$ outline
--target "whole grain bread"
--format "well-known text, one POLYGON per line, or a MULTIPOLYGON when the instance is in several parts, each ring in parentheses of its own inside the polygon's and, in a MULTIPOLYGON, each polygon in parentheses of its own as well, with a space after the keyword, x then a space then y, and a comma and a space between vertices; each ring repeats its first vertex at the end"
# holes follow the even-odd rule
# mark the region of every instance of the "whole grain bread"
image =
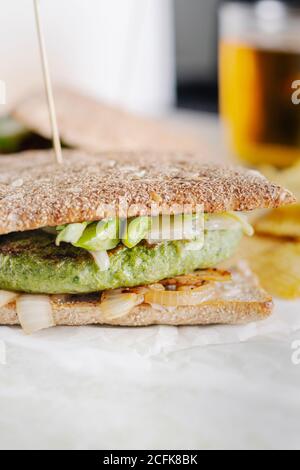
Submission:
MULTIPOLYGON (((193 133, 174 125, 174 127, 160 120, 156 120, 139 116, 84 95, 75 90, 57 87, 54 91, 58 123, 63 142, 71 147, 93 152, 108 151, 143 151, 147 150, 174 151, 189 151, 203 153, 204 145, 201 138, 193 133)), ((28 97, 12 111, 13 116, 30 130, 46 138, 51 138, 51 130, 49 121, 48 108, 44 90, 28 97)))
POLYGON ((259 208, 273 208, 294 202, 294 198, 290 192, 269 182, 257 172, 241 168, 200 164, 195 157, 179 154, 127 153, 105 153, 100 155, 84 154, 80 151, 65 150, 63 166, 56 164, 52 151, 28 152, 18 156, 0 157, 0 234, 29 230, 68 223, 99 220, 105 217, 116 215, 115 207, 121 204, 122 208, 128 208, 127 216, 131 217, 158 212, 173 213, 192 212, 202 205, 206 213, 218 213, 226 211, 249 211, 259 208))
MULTIPOLYGON (((100 309, 100 303, 101 293, 85 296, 68 296, 62 297, 52 296, 51 300, 55 324, 75 326, 86 325, 144 326, 160 324, 169 325, 198 325, 221 324, 241 324, 266 319, 272 312, 272 298, 264 291, 260 287, 256 279, 244 263, 237 267, 232 269, 232 280, 228 282, 215 284, 217 294, 215 300, 204 303, 198 306, 167 309, 160 307, 143 304, 124 316, 114 320, 106 320, 100 309)), ((19 325, 15 302, 4 307, 0 308, 0 325, 19 325)))

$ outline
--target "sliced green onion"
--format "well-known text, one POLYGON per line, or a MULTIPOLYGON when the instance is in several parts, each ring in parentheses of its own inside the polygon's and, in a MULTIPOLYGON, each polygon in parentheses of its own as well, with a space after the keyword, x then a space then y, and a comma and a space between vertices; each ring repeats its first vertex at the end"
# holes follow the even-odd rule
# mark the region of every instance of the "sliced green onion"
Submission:
POLYGON ((129 222, 125 235, 122 240, 123 243, 126 247, 131 248, 135 247, 138 244, 144 239, 145 239, 148 233, 151 228, 151 218, 147 217, 138 217, 129 222))
POLYGON ((83 223, 78 223, 66 225, 59 233, 56 238, 56 245, 59 246, 61 242, 63 242, 75 244, 81 237, 84 232, 85 228, 87 227, 87 223, 85 222, 83 223))
POLYGON ((79 247, 85 249, 89 251, 105 251, 113 249, 119 244, 119 238, 116 238, 118 222, 114 219, 110 219, 106 221, 96 222, 88 225, 80 238, 73 246, 79 247))
POLYGON ((115 240, 119 238, 119 233, 118 235, 119 227, 119 223, 118 219, 114 218, 110 218, 112 219, 105 219, 97 223, 96 232, 98 238, 102 240, 106 240, 108 239, 115 240))

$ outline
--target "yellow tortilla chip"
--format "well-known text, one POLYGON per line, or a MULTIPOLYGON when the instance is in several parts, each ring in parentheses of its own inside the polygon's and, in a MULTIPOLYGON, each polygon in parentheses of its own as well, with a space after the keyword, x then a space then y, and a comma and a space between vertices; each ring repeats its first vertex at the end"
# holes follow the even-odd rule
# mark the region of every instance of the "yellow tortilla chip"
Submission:
POLYGON ((241 252, 245 256, 251 268, 260 280, 262 286, 267 292, 276 297, 290 300, 300 298, 300 242, 285 242, 281 240, 271 239, 257 236, 252 239, 248 240, 242 245, 241 252))
POLYGON ((272 211, 263 217, 258 220, 255 224, 255 231, 260 234, 275 236, 280 237, 286 237, 298 239, 300 240, 300 205, 296 205, 294 206, 289 206, 285 207, 272 211))

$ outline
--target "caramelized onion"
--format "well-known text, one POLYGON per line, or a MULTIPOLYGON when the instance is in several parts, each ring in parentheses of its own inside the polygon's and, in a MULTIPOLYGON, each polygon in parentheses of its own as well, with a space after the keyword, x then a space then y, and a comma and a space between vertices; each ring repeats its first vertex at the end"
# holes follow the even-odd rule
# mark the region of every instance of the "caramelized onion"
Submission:
POLYGON ((165 290, 165 288, 162 284, 158 283, 157 284, 153 284, 149 286, 149 289, 156 290, 161 290, 159 291, 165 290))
POLYGON ((223 271, 215 269, 209 269, 205 270, 200 270, 188 275, 180 276, 171 279, 167 279, 160 282, 165 286, 170 286, 174 285, 181 286, 201 286, 205 282, 225 282, 231 280, 231 273, 227 271, 223 271))
POLYGON ((215 290, 214 288, 214 284, 208 284, 200 288, 197 288, 186 291, 172 291, 150 290, 145 294, 145 303, 159 305, 167 307, 192 306, 199 305, 204 302, 211 300, 213 298, 215 290))
POLYGON ((144 301, 144 296, 133 293, 115 293, 112 290, 111 293, 105 293, 102 298, 102 301, 100 307, 102 314, 102 318, 107 321, 114 320, 122 317, 128 314, 138 305, 142 304, 144 301))
POLYGON ((5 306, 12 302, 17 298, 19 294, 12 292, 0 290, 0 308, 5 306))

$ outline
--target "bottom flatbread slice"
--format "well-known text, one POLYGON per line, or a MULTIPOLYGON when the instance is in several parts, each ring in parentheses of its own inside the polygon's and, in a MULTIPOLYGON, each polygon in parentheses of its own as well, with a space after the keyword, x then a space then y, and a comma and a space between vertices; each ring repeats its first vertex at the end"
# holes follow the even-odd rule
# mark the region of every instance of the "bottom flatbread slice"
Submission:
MULTIPOLYGON (((272 312, 273 303, 272 299, 259 285, 257 280, 245 265, 241 264, 238 268, 232 269, 232 281, 216 283, 216 295, 215 299, 197 306, 189 307, 167 308, 144 304, 137 307, 128 314, 120 318, 109 321, 104 319, 100 307, 100 293, 84 296, 52 296, 51 300, 55 325, 67 325, 72 326, 91 325, 138 326, 161 325, 198 325, 221 324, 241 324, 266 319, 272 312)), ((0 325, 19 325, 15 302, 0 309, 0 325)))

